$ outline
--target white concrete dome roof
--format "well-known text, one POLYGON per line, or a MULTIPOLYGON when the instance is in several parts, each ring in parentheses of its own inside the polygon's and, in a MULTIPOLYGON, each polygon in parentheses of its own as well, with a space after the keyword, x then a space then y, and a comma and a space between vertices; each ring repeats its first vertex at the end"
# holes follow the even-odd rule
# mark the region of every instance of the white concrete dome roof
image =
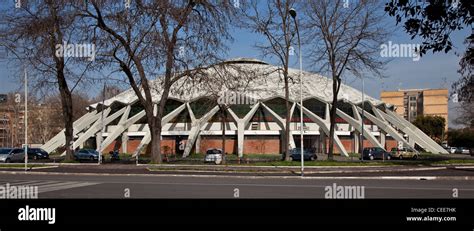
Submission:
MULTIPOLYGON (((188 101, 192 101, 202 97, 215 95, 223 91, 229 91, 236 92, 250 96, 258 101, 265 101, 277 97, 285 97, 283 76, 278 66, 274 66, 257 59, 240 58, 225 61, 214 67, 208 68, 191 78, 182 78, 175 83, 171 88, 169 98, 184 102, 188 101)), ((303 99, 316 98, 329 103, 332 101, 332 79, 313 73, 303 71, 303 99)), ((299 70, 291 68, 289 70, 290 82, 289 97, 291 101, 299 101, 300 97, 299 70)), ((339 99, 345 99, 355 104, 362 103, 362 92, 342 83, 339 94, 339 99)), ((135 103, 138 99, 133 89, 129 89, 104 102, 105 106, 110 106, 112 103, 117 102, 128 105, 135 103)), ((163 79, 159 77, 155 80, 149 82, 152 89, 153 100, 157 102, 160 100, 162 89, 161 83, 163 79)), ((372 97, 365 95, 365 100, 370 102, 374 105, 382 104, 383 102, 372 97)), ((89 106, 92 109, 96 108, 101 102, 89 106)))

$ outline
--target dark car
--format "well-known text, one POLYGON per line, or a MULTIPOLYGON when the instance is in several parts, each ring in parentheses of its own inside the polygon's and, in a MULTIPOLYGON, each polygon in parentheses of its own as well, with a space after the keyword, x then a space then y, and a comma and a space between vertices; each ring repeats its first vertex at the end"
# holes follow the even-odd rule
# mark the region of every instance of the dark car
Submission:
POLYGON ((44 150, 40 148, 29 148, 27 152, 28 152, 28 159, 36 159, 34 160, 41 159, 49 159, 49 154, 44 150))
POLYGON ((379 147, 367 147, 363 149, 363 159, 368 159, 372 160, 377 159, 383 159, 390 160, 392 157, 390 153, 379 147))
POLYGON ((87 160, 94 161, 98 160, 99 156, 99 154, 96 150, 90 149, 81 149, 76 152, 75 152, 74 156, 76 160, 87 160))
MULTIPOLYGON (((303 154, 304 161, 305 160, 313 161, 317 159, 317 156, 313 149, 304 149, 303 154)), ((290 150, 290 156, 291 160, 296 161, 301 161, 301 148, 295 148, 290 150)))
POLYGON ((470 150, 468 148, 464 147, 457 147, 455 151, 456 154, 470 154, 470 150))

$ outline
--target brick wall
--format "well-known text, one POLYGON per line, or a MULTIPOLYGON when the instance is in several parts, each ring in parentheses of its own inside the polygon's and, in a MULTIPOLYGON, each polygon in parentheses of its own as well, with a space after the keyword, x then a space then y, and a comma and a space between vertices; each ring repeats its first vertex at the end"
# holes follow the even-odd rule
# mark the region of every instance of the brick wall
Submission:
POLYGON ((267 136, 267 139, 257 138, 253 138, 249 137, 244 140, 244 153, 247 154, 280 154, 280 143, 279 136, 275 137, 271 136, 267 136))
POLYGON ((386 140, 386 142, 385 146, 387 151, 389 151, 393 148, 397 147, 398 146, 398 142, 395 140, 386 140))
MULTIPOLYGON (((244 154, 280 154, 280 143, 279 136, 266 136, 256 137, 251 136, 245 137, 244 144, 244 154)), ((208 148, 217 148, 222 149, 222 139, 215 137, 203 137, 201 140, 200 149, 196 152, 205 153, 208 148)), ((233 138, 226 139, 226 153, 231 154, 237 154, 237 140, 233 138)), ((348 153, 349 152, 354 152, 354 140, 347 137, 341 137, 341 141, 348 153)), ((169 147, 169 153, 175 153, 176 141, 173 139, 165 139, 161 141, 162 151, 166 145, 169 147)), ((133 153, 140 144, 140 140, 129 140, 128 143, 127 153, 133 153)), ((388 152, 393 148, 398 146, 398 142, 395 140, 387 138, 385 147, 388 152)), ((115 141, 107 147, 104 152, 105 153, 112 151, 115 144, 115 141)), ((370 147, 375 146, 369 141, 364 139, 364 147, 370 147)), ((333 152, 339 154, 340 152, 336 145, 333 152)), ((327 148, 329 144, 329 139, 326 139, 327 148)), ((123 152, 120 146, 119 152, 123 152)), ((185 143, 188 140, 184 139, 185 143)))
MULTIPOLYGON (((129 140, 127 144, 127 150, 122 150, 122 148, 120 144, 119 152, 122 153, 133 153, 138 147, 141 141, 142 140, 138 140, 134 139, 136 140, 129 140)), ((169 153, 174 153, 175 151, 175 140, 169 140, 165 139, 161 141, 161 146, 163 151, 165 146, 168 146, 170 149, 169 153)), ((109 153, 111 150, 112 152, 116 142, 116 141, 113 141, 104 151, 104 153, 109 153)), ((145 152, 145 150, 142 151, 145 152)))
MULTIPOLYGON (((216 137, 214 138, 207 138, 202 137, 201 140, 200 146, 200 150, 195 151, 197 152, 204 153, 210 148, 215 148, 222 149, 222 139, 216 137)), ((229 154, 232 154, 237 153, 237 141, 234 139, 230 139, 226 138, 225 145, 225 152, 229 154)))

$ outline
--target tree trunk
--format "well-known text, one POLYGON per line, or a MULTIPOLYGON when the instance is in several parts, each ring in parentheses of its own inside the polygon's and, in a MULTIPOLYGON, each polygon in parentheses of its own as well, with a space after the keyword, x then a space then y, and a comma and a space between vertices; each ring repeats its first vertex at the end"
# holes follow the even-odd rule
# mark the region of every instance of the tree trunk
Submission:
POLYGON ((226 164, 226 151, 225 146, 226 138, 225 133, 226 129, 225 124, 226 115, 225 106, 222 106, 221 109, 221 117, 222 135, 222 151, 223 155, 222 164, 226 164))
POLYGON ((71 94, 67 86, 66 82, 62 73, 58 73, 59 86, 61 97, 61 101, 63 109, 64 122, 65 126, 65 134, 66 144, 65 142, 66 150, 66 155, 65 159, 68 161, 73 160, 74 156, 73 157, 74 152, 73 147, 72 145, 74 141, 73 130, 73 118, 72 99, 71 94), (65 87, 62 85, 66 84, 66 86, 65 87), (62 78, 59 77, 62 74, 62 78))
POLYGON ((330 112, 330 126, 329 143, 328 160, 333 160, 334 148, 334 141, 335 127, 335 123, 337 104, 337 97, 339 90, 340 80, 336 78, 333 78, 333 97, 332 104, 330 112))
MULTIPOLYGON (((61 102, 63 115, 65 127, 65 136, 66 144, 65 142, 66 151, 66 155, 65 160, 73 160, 74 158, 73 141, 74 143, 73 125, 74 121, 73 120, 73 108, 72 95, 70 90, 69 90, 67 82, 64 73, 64 58, 55 58, 56 66, 56 73, 58 82, 59 90, 61 97, 61 102)), ((59 37, 62 39, 62 35, 60 33, 59 37)), ((54 35, 52 40, 55 41, 54 35)))
POLYGON ((161 120, 156 117, 152 119, 154 120, 153 124, 149 124, 151 137, 150 146, 151 144, 151 159, 152 163, 162 164, 161 145, 161 120))
POLYGON ((56 74, 58 82, 59 90, 61 97, 61 102, 63 110, 64 121, 65 125, 66 151, 66 160, 71 160, 75 157, 73 155, 74 151, 72 147, 74 141, 73 128, 73 111, 71 91, 69 90, 67 82, 64 73, 65 62, 63 57, 56 57, 56 44, 63 41, 63 35, 59 24, 60 20, 57 14, 56 8, 53 6, 51 2, 48 2, 49 11, 54 21, 53 29, 50 33, 50 43, 51 53, 54 58, 56 69, 56 74))
POLYGON ((285 98, 286 104, 285 102, 286 110, 285 129, 284 147, 285 159, 286 161, 290 161, 289 149, 290 131, 290 114, 289 95, 288 77, 288 73, 286 70, 284 74, 285 82, 285 98))

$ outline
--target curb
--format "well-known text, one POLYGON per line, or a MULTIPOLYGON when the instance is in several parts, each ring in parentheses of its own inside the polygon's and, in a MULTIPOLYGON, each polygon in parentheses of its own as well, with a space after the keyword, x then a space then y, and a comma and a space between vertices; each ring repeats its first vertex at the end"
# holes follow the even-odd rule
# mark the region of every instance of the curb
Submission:
MULTIPOLYGON (((28 167, 29 170, 34 169, 49 169, 56 168, 59 166, 36 166, 34 167, 28 167)), ((26 168, 22 167, 10 167, 12 168, 7 168, 10 169, 19 170, 23 170, 26 168)), ((1 167, 0 169, 2 169, 1 167)), ((2 168, 4 169, 6 168, 2 168)), ((3 171, 5 170, 1 170, 3 171)))
MULTIPOLYGON (((424 168, 419 168, 397 169, 391 169, 369 170, 333 170, 311 171, 305 171, 305 173, 312 174, 322 174, 343 173, 358 173, 363 172, 368 173, 373 172, 377 173, 378 172, 393 172, 416 171, 420 171, 439 170, 448 169, 445 167, 428 167, 424 168)), ((281 171, 261 171, 255 172, 234 170, 230 169, 226 171, 212 170, 202 170, 182 169, 178 170, 168 169, 153 169, 147 168, 147 170, 154 172, 164 172, 168 171, 183 172, 209 173, 230 173, 234 172, 243 173, 281 173, 294 172, 293 169, 281 169, 281 171)), ((299 172, 300 169, 295 169, 299 172)))
MULTIPOLYGON (((258 168, 277 169, 281 168, 292 169, 300 169, 300 166, 250 166, 228 165, 224 165, 220 166, 216 165, 184 165, 164 164, 139 164, 136 166, 149 167, 186 167, 207 168, 217 168, 215 169, 222 168, 258 168)), ((334 165, 336 166, 305 166, 305 170, 307 167, 308 169, 315 168, 315 169, 322 168, 367 168, 388 167, 393 167, 398 165, 389 166, 387 165, 374 166, 376 165, 366 166, 340 166, 334 165)))
POLYGON ((324 180, 333 179, 337 180, 350 179, 377 180, 470 180, 468 181, 474 180, 474 176, 376 176, 372 177, 364 176, 359 177, 357 176, 335 176, 319 177, 311 176, 307 177, 295 176, 243 176, 221 175, 194 175, 172 174, 122 174, 100 173, 68 173, 46 172, 30 172, 0 171, 0 174, 23 175, 59 175, 82 176, 132 176, 155 177, 182 177, 205 178, 229 178, 252 179, 299 179, 306 180, 317 179, 324 180))
MULTIPOLYGON (((81 165, 88 166, 96 166, 100 164, 96 163, 44 163, 40 162, 36 163, 29 162, 28 165, 37 165, 54 166, 63 166, 61 165, 68 166, 83 166, 81 165)), ((25 163, 1 163, 0 166, 16 165, 23 164, 25 163)))
MULTIPOLYGON (((211 168, 217 169, 222 168, 239 168, 256 169, 260 168, 273 169, 295 169, 299 170, 301 166, 261 166, 229 165, 192 165, 160 164, 129 164, 126 166, 145 167, 167 167, 171 168, 178 167, 211 168)), ((352 166, 339 166, 335 165, 333 166, 306 166, 303 168, 308 169, 333 168, 395 168, 402 168, 406 166, 412 167, 421 165, 384 165, 352 166)), ((99 166, 104 164, 92 163, 40 163, 27 163, 30 165, 61 166, 99 166)), ((435 167, 453 167, 460 168, 461 166, 467 168, 471 167, 474 168, 474 164, 466 163, 461 163, 457 164, 445 164, 440 165, 434 164, 430 166, 435 167)), ((19 163, 0 163, 0 166, 17 165, 19 163)))

